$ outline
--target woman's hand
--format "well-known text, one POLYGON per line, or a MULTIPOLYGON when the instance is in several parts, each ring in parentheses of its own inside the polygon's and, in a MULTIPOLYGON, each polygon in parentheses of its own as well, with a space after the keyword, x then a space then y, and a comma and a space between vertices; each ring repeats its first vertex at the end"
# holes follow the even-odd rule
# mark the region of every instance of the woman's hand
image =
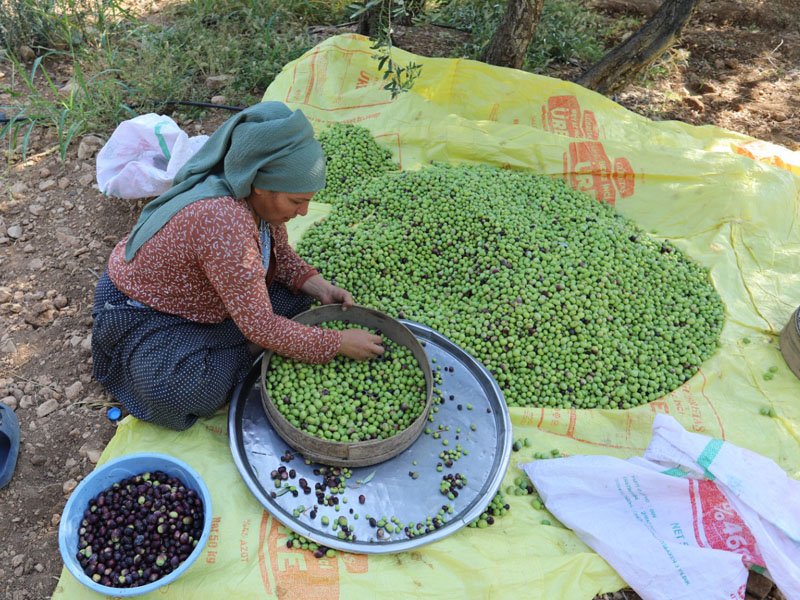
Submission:
POLYGON ((382 345, 382 338, 365 330, 359 329, 346 329, 341 332, 341 345, 339 353, 355 360, 365 360, 374 358, 384 353, 384 348, 382 345))
POLYGON ((341 303, 343 311, 355 304, 350 293, 346 290, 330 283, 320 275, 317 274, 309 278, 300 289, 305 293, 317 299, 323 304, 341 303))

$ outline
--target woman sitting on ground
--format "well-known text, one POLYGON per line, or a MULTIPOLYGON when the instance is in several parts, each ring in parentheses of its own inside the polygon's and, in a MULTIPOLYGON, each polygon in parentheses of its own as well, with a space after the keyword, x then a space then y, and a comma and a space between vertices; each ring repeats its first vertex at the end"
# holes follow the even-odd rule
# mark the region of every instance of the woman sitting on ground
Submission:
POLYGON ((328 282, 289 247, 285 222, 306 213, 313 194, 325 186, 325 157, 306 116, 277 102, 265 102, 244 110, 223 124, 177 174, 172 188, 147 205, 131 233, 116 246, 95 291, 92 345, 94 376, 135 418, 180 430, 190 427, 198 416, 208 417, 221 407, 252 366, 255 355, 264 349, 309 363, 324 364, 339 354, 363 361, 383 353, 380 337, 358 329, 336 331, 302 325, 289 319, 310 307, 314 299, 327 303, 342 303, 344 309, 354 304, 349 292, 328 282))

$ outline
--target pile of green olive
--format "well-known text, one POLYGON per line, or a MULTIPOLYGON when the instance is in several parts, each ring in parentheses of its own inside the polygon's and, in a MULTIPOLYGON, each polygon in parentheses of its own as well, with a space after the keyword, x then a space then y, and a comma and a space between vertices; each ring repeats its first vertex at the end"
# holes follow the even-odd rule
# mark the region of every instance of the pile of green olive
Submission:
MULTIPOLYGON (((658 398, 681 386, 718 349, 725 309, 705 270, 665 240, 649 235, 616 211, 557 180, 526 172, 489 167, 436 164, 416 171, 381 172, 333 198, 334 208, 328 218, 312 226, 297 246, 300 254, 338 284, 348 289, 360 303, 432 327, 472 354, 492 372, 510 405, 576 408, 629 408, 658 398)), ((345 153, 336 160, 358 160, 345 153)))

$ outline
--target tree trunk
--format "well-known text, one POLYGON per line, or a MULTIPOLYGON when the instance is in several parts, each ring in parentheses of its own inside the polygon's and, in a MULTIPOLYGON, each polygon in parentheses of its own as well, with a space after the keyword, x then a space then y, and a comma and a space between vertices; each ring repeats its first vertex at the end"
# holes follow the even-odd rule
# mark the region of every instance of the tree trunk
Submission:
POLYGON ((520 69, 523 65, 524 60, 541 18, 544 0, 509 0, 506 12, 497 30, 482 55, 481 60, 489 64, 520 69))
POLYGON ((383 0, 383 1, 364 12, 359 15, 357 28, 356 32, 361 35, 373 38, 377 37, 383 25, 381 22, 384 11, 388 16, 388 11, 391 10, 391 4, 392 0, 383 0))
POLYGON ((690 19, 695 9, 703 0, 665 0, 659 9, 637 32, 611 51, 597 63, 580 75, 575 82, 587 88, 608 96, 612 96, 625 88, 644 72, 650 64, 660 57, 673 43, 690 19))

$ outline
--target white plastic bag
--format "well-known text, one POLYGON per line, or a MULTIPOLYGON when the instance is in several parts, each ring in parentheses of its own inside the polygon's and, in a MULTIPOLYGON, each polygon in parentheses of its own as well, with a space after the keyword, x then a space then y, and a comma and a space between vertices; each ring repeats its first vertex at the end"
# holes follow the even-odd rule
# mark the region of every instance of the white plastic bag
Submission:
POLYGON ((608 562, 644 600, 732 600, 744 598, 748 566, 767 574, 787 598, 800 598, 800 545, 790 537, 800 524, 800 483, 788 478, 773 461, 725 442, 685 431, 674 418, 658 414, 653 425, 654 438, 644 457, 624 460, 603 456, 577 456, 522 464, 549 510, 608 562))
POLYGON ((170 117, 151 113, 120 123, 108 141, 98 153, 96 161, 97 180, 99 188, 103 193, 127 199, 144 198, 158 196, 170 188, 176 173, 200 148, 209 137, 205 135, 190 138, 170 117))
POLYGON ((758 549, 763 557, 770 577, 787 598, 800 599, 800 482, 792 479, 773 461, 748 450, 704 435, 688 432, 674 419, 666 415, 659 415, 653 425, 653 438, 644 455, 645 460, 666 465, 674 464, 696 476, 703 476, 714 481, 755 537, 758 549))

